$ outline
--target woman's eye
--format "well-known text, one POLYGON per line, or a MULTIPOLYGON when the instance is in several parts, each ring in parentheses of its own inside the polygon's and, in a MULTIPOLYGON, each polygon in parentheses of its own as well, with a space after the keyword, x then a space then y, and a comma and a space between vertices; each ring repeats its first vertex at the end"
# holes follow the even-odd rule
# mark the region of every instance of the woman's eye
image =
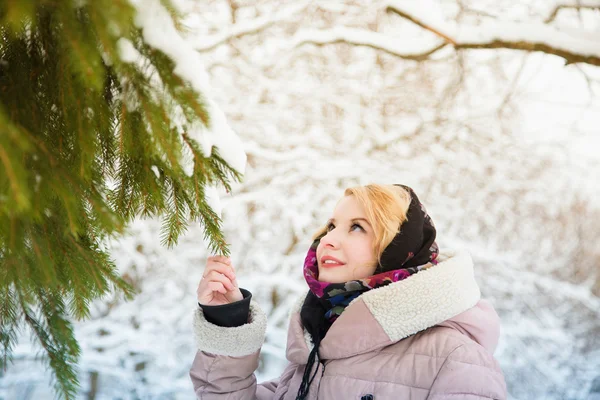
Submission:
POLYGON ((361 225, 360 225, 356 223, 355 223, 351 226, 351 230, 355 230, 357 228, 363 231, 364 231, 364 230, 361 225))
POLYGON ((326 231, 329 232, 335 228, 335 225, 332 223, 328 223, 326 227, 326 231))

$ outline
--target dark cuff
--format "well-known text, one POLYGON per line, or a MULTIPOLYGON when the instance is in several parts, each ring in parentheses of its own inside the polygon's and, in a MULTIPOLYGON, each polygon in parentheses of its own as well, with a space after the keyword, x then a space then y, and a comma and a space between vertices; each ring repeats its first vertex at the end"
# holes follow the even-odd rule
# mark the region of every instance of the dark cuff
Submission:
POLYGON ((236 327, 248 323, 250 303, 252 295, 248 290, 240 288, 241 293, 244 297, 243 300, 227 304, 212 306, 198 304, 203 311, 204 316, 208 322, 221 327, 236 327))

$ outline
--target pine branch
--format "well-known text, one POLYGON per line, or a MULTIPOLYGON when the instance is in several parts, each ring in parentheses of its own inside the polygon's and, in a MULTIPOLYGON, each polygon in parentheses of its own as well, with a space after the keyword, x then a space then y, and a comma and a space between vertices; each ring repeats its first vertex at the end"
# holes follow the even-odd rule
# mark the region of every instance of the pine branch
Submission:
POLYGON ((161 230, 161 241, 162 245, 172 248, 180 234, 184 232, 187 228, 186 218, 187 216, 187 210, 185 202, 182 198, 183 194, 182 188, 177 181, 172 178, 168 180, 168 185, 170 189, 167 202, 171 205, 171 208, 163 222, 161 230))
MULTIPOLYGON (((30 207, 30 200, 31 194, 28 187, 23 184, 27 179, 28 174, 19 159, 24 155, 20 151, 8 152, 9 146, 13 141, 9 139, 8 142, 5 137, 0 136, 0 164, 3 168, 0 172, 8 179, 10 186, 10 196, 14 201, 7 206, 14 207, 18 212, 26 210, 30 207)), ((18 130, 3 117, 2 107, 0 109, 0 123, 6 123, 3 130, 10 132, 14 135, 19 133, 13 131, 18 130)))
MULTIPOLYGON (((7 369, 21 322, 28 324, 47 355, 47 361, 56 379, 58 397, 74 398, 78 385, 75 366, 79 352, 69 319, 89 317, 89 303, 112 291, 132 297, 135 291, 118 273, 113 261, 100 245, 107 237, 122 233, 126 224, 140 215, 164 219, 163 244, 173 246, 185 231, 189 222, 201 220, 212 250, 227 254, 227 245, 220 230, 221 221, 205 201, 204 185, 221 184, 229 190, 230 180, 242 178, 217 154, 204 158, 196 141, 180 136, 187 126, 211 124, 203 95, 176 73, 177 63, 161 50, 149 46, 133 20, 138 11, 127 0, 96 0, 92 2, 31 0, 27 2, 0 2, 0 31, 4 40, 0 43, 0 215, 0 298, 0 342, 2 346, 2 367, 7 369), (183 152, 191 148, 197 157, 191 177, 187 176, 182 165, 183 152), (118 42, 123 40, 129 41, 142 57, 137 63, 125 56, 118 42)), ((170 7, 172 17, 177 12, 170 7)))
MULTIPOLYGON (((12 361, 12 350, 18 339, 19 316, 18 305, 15 301, 16 297, 15 298, 14 290, 10 287, 2 287, 0 290, 0 343, 1 347, 0 370, 5 372, 12 361)), ((6 281, 4 274, 1 277, 2 281, 6 281)))
POLYGON ((61 304, 55 304, 57 309, 52 308, 48 303, 43 303, 41 298, 40 303, 46 307, 43 310, 43 315, 46 319, 46 323, 37 319, 29 306, 23 301, 21 305, 24 311, 26 322, 30 327, 46 352, 48 359, 48 363, 51 368, 56 381, 55 386, 59 392, 63 394, 66 399, 74 399, 79 384, 76 372, 73 366, 79 355, 80 350, 77 344, 73 342, 73 333, 69 322, 64 319, 60 316, 61 310, 61 304))

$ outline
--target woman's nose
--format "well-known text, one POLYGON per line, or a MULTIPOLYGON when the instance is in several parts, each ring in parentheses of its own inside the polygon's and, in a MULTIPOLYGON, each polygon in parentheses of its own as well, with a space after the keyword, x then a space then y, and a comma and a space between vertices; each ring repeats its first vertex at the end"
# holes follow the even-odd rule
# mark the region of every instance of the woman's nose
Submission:
POLYGON ((321 240, 321 241, 325 247, 336 248, 339 246, 339 240, 333 232, 335 231, 329 231, 321 240))

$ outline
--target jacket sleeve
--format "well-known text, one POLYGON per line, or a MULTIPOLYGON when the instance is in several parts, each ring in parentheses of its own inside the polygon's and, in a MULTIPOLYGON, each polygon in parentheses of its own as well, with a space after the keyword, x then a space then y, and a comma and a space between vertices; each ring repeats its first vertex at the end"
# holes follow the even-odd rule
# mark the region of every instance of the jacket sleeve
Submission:
POLYGON ((190 375, 197 398, 204 400, 276 400, 276 392, 282 392, 281 382, 289 380, 291 366, 287 367, 280 379, 257 384, 254 372, 257 368, 260 351, 266 332, 266 316, 256 303, 251 302, 248 323, 235 327, 224 327, 213 324, 207 321, 202 310, 197 308, 194 315, 194 334, 198 350, 190 370, 190 375))
POLYGON ((476 343, 460 345, 451 352, 445 361, 434 381, 427 400, 485 400, 489 399, 500 400, 506 400, 507 396, 506 385, 502 371, 497 361, 482 347, 476 343))
POLYGON ((240 288, 243 298, 242 300, 227 304, 212 306, 198 304, 203 311, 204 316, 207 321, 213 324, 224 327, 236 327, 248 323, 250 302, 251 304, 252 295, 247 289, 240 288))

